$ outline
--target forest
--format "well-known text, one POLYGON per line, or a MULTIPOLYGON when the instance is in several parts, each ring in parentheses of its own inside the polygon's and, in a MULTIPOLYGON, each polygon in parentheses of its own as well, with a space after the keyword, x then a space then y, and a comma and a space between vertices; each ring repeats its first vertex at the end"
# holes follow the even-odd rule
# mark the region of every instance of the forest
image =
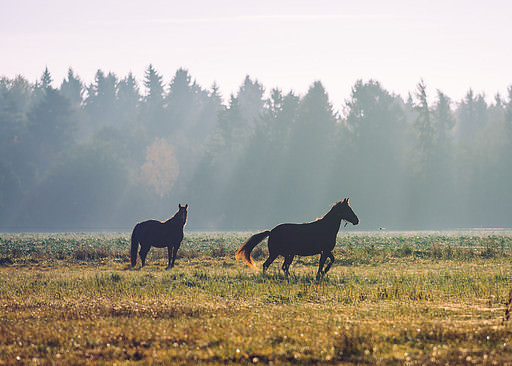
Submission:
POLYGON ((93 81, 88 85, 70 68, 66 78, 58 85, 47 68, 34 84, 21 75, 14 78, 0 77, 0 232, 108 231, 127 232, 139 221, 151 218, 165 220, 176 211, 179 203, 190 204, 187 229, 194 231, 241 231, 271 228, 282 222, 305 222, 320 217, 338 200, 349 197, 352 207, 361 220, 358 230, 436 230, 481 227, 512 227, 512 86, 508 87, 507 95, 496 94, 492 99, 469 88, 463 100, 455 100, 421 80, 406 97, 387 91, 378 80, 356 80, 345 103, 336 111, 321 81, 314 81, 304 95, 278 89, 267 90, 257 79, 247 76, 231 96, 222 96, 216 83, 208 88, 198 85, 188 70, 180 67, 172 77, 162 76, 154 66, 148 65, 142 81, 130 74, 120 77, 112 72, 98 70, 93 81))

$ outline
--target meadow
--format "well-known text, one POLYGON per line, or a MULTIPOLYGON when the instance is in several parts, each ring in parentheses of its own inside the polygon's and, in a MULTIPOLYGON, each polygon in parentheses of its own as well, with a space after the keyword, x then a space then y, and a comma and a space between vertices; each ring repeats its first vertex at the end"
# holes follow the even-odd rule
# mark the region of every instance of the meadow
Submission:
POLYGON ((335 253, 336 262, 324 279, 316 280, 318 257, 296 257, 287 279, 280 270, 282 257, 275 261, 265 275, 261 270, 261 263, 266 257, 266 241, 257 247, 253 255, 259 266, 256 270, 234 260, 234 253, 250 233, 187 233, 174 268, 166 271, 167 249, 150 249, 146 267, 129 267, 129 234, 0 234, 0 365, 31 364, 267 364, 512 364, 512 320, 507 320, 512 280, 512 232, 462 232, 451 233, 340 233, 335 253))

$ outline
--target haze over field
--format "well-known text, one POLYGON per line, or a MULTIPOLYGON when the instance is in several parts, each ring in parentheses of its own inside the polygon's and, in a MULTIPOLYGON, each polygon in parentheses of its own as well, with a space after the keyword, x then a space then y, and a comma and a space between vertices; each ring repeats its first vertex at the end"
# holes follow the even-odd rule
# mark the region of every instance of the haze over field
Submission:
POLYGON ((0 44, 3 50, 0 64, 0 231, 129 230, 137 220, 149 218, 165 219, 176 211, 178 203, 190 203, 189 230, 249 230, 272 227, 282 221, 309 221, 324 214, 335 201, 348 197, 361 220, 360 229, 449 229, 467 227, 512 227, 512 50, 507 46, 512 29, 509 19, 512 7, 508 2, 428 1, 411 5, 408 1, 378 2, 259 2, 253 5, 230 1, 150 2, 92 1, 70 7, 67 2, 1 1, 0 44))

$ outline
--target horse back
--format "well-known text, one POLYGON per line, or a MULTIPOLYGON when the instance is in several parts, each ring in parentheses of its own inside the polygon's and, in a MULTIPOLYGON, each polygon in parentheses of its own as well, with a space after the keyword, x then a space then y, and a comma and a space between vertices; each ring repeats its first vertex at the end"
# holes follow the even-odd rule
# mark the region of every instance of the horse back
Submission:
POLYGON ((285 253, 301 255, 311 255, 318 254, 325 250, 331 251, 335 245, 337 230, 324 227, 320 222, 316 222, 304 223, 300 224, 294 223, 289 223, 281 224, 272 229, 269 240, 269 246, 271 245, 280 252, 285 253))
POLYGON ((179 245, 183 238, 183 228, 168 222, 163 222, 156 220, 147 220, 137 224, 134 229, 134 234, 138 237, 139 242, 157 247, 163 247, 168 246, 170 242, 174 245, 179 245))

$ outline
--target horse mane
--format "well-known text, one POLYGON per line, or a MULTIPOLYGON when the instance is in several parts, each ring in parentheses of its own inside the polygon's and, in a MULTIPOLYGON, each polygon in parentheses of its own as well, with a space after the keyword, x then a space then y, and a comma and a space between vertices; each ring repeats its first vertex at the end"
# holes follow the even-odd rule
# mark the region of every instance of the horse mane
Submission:
POLYGON ((343 201, 339 201, 334 204, 333 205, 330 209, 322 218, 318 219, 319 220, 325 219, 333 215, 334 213, 334 211, 337 207, 339 205, 342 203, 343 203, 343 201))
POLYGON ((176 218, 177 217, 180 210, 177 210, 174 215, 173 215, 166 221, 169 221, 176 218))
MULTIPOLYGON (((179 206, 181 207, 175 212, 176 213, 164 222, 165 223, 171 223, 179 220, 178 214, 180 213, 181 208, 186 208, 184 209, 188 208, 184 206, 183 207, 179 206)), ((183 226, 187 225, 185 221, 183 226)))

